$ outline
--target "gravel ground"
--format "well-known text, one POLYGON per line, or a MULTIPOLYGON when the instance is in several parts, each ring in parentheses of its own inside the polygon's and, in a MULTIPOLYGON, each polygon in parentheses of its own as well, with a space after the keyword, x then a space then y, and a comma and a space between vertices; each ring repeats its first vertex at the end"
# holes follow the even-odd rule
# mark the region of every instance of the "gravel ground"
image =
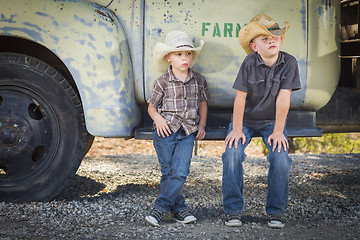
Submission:
POLYGON ((280 230, 267 228, 264 207, 266 195, 268 162, 264 156, 249 156, 244 164, 245 172, 245 207, 242 218, 243 226, 238 228, 229 228, 224 226, 223 219, 221 185, 222 165, 220 156, 194 156, 191 167, 191 172, 183 189, 184 194, 191 211, 199 220, 194 224, 184 225, 176 222, 167 215, 159 228, 150 226, 144 220, 145 215, 152 208, 152 204, 159 192, 160 169, 155 154, 113 154, 107 155, 105 151, 98 155, 93 153, 86 155, 72 183, 57 198, 50 202, 14 203, 0 203, 0 239, 204 239, 360 239, 360 154, 323 154, 319 155, 303 154, 292 154, 293 163, 290 175, 290 196, 288 209, 285 219, 285 228, 280 230))

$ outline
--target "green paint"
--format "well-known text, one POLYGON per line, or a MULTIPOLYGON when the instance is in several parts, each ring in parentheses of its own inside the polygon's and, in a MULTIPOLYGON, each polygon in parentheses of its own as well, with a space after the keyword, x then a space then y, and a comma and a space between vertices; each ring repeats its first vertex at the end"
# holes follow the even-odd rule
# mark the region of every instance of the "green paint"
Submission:
POLYGON ((227 37, 229 33, 229 37, 232 37, 233 25, 232 23, 225 23, 224 26, 224 37, 227 37))
POLYGON ((234 23, 224 23, 223 28, 220 28, 221 25, 219 23, 215 23, 203 22, 202 25, 202 36, 212 34, 212 37, 231 37, 235 36, 237 37, 239 36, 239 32, 241 28, 241 25, 237 23, 234 31, 234 23), (211 29, 212 24, 213 25, 213 29, 212 33, 208 30, 211 29))
POLYGON ((220 29, 218 23, 215 23, 214 27, 213 36, 213 37, 218 36, 216 37, 221 37, 220 29))
POLYGON ((239 36, 239 32, 241 28, 240 24, 237 24, 236 27, 236 35, 237 39, 239 36))
POLYGON ((207 22, 203 22, 202 25, 202 36, 205 36, 205 32, 208 31, 207 25, 208 26, 212 25, 211 24, 207 22))

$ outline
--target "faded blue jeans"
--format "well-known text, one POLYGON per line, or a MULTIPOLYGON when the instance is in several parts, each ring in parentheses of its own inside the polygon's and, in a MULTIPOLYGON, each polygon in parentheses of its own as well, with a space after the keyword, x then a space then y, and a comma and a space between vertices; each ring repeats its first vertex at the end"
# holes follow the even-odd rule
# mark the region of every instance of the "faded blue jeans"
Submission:
POLYGON ((196 133, 191 134, 187 136, 181 126, 181 129, 167 137, 158 136, 157 132, 155 131, 153 142, 161 168, 161 181, 160 179, 161 192, 155 201, 154 207, 165 213, 169 212, 174 213, 184 210, 188 210, 188 207, 186 206, 184 196, 180 194, 180 192, 184 184, 189 173, 190 166, 196 133))
MULTIPOLYGON (((250 142, 254 134, 258 133, 261 135, 262 139, 269 151, 269 154, 267 158, 270 164, 268 175, 268 189, 266 203, 266 213, 269 215, 283 216, 286 210, 288 202, 289 182, 289 173, 292 160, 288 155, 288 152, 282 148, 280 153, 278 153, 277 149, 273 152, 271 147, 267 142, 268 137, 272 134, 274 128, 274 124, 272 124, 259 130, 253 129, 244 125, 243 128, 243 132, 247 140, 243 146, 241 138, 238 144, 238 148, 234 148, 234 143, 231 149, 227 147, 222 156, 223 166, 223 178, 222 185, 224 214, 239 214, 242 212, 244 204, 243 193, 243 176, 244 172, 242 163, 246 157, 244 150, 250 142)), ((232 129, 232 122, 229 127, 228 135, 232 129)), ((287 136, 286 130, 284 130, 284 135, 287 136)))

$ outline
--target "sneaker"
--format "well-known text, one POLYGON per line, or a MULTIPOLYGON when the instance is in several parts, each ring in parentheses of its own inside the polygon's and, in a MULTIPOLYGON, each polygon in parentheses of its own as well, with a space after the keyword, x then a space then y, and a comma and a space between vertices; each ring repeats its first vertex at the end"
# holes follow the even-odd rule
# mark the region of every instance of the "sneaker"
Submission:
POLYGON ((189 223, 194 222, 197 220, 194 216, 187 211, 185 210, 178 212, 173 214, 174 219, 178 222, 185 224, 189 223))
POLYGON ((238 227, 242 225, 241 218, 241 214, 226 214, 225 217, 225 225, 231 227, 238 227))
POLYGON ((145 220, 154 226, 159 226, 159 223, 161 219, 165 214, 159 210, 155 208, 153 208, 149 215, 148 214, 145 218, 145 220))
POLYGON ((269 217, 268 225, 271 229, 272 228, 280 229, 284 227, 284 224, 281 218, 282 217, 271 215, 269 217))

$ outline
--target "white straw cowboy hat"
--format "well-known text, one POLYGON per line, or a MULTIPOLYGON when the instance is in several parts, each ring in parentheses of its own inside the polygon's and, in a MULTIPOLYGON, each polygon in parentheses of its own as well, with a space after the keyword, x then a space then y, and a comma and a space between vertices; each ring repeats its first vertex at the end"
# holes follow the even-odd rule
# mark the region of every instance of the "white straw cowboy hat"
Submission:
POLYGON ((289 22, 285 22, 285 28, 280 28, 278 24, 270 17, 264 14, 261 14, 256 16, 246 25, 240 30, 239 35, 239 41, 242 47, 248 55, 254 52, 250 46, 250 42, 255 38, 261 35, 270 35, 276 37, 280 36, 284 36, 288 30, 290 25, 289 22))
POLYGON ((194 53, 191 66, 193 66, 197 59, 200 51, 202 48, 204 43, 203 39, 199 41, 199 47, 195 48, 191 40, 186 32, 180 31, 172 31, 167 33, 165 38, 165 42, 157 42, 154 47, 153 57, 154 59, 154 63, 157 69, 161 72, 165 72, 171 64, 168 61, 165 57, 168 54, 172 52, 183 51, 193 51, 194 53))

